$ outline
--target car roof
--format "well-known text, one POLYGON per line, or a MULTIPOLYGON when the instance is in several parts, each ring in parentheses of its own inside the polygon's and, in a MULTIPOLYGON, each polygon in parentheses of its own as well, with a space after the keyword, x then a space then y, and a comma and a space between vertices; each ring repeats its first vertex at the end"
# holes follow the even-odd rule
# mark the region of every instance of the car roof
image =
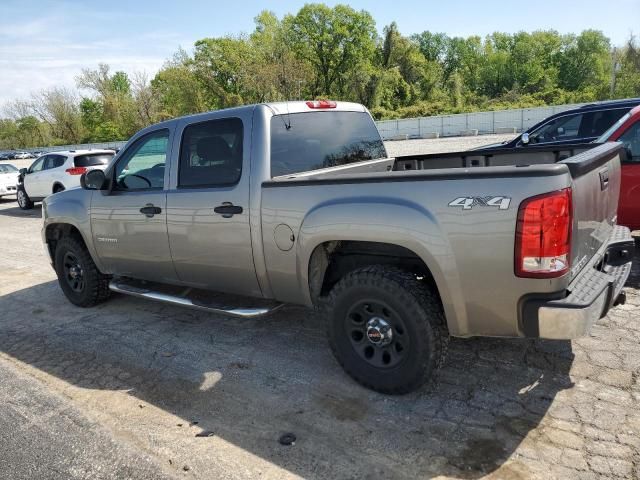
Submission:
POLYGON ((50 151, 45 154, 56 154, 65 155, 69 157, 75 157, 88 154, 115 154, 115 150, 105 149, 85 149, 81 150, 72 150, 50 151))
POLYGON ((632 98, 630 99, 616 100, 596 102, 580 106, 573 109, 565 110, 546 117, 539 122, 527 129, 526 132, 530 133, 534 131, 551 120, 564 116, 579 113, 614 109, 621 108, 628 108, 630 109, 636 106, 640 105, 640 98, 632 98))
POLYGON ((631 98, 627 99, 611 100, 595 102, 584 105, 577 108, 580 110, 596 110, 612 108, 633 107, 640 105, 640 98, 631 98))

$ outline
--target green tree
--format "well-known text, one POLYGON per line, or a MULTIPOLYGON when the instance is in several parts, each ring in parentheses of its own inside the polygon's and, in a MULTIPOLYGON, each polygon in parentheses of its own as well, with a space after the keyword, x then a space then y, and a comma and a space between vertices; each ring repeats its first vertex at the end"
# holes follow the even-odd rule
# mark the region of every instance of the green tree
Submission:
POLYGON ((310 93, 314 96, 326 95, 339 97, 347 93, 346 89, 349 73, 355 70, 364 62, 370 61, 374 52, 377 35, 373 18, 366 10, 358 12, 346 5, 337 5, 331 8, 323 4, 307 4, 294 16, 289 16, 284 19, 289 31, 288 39, 292 48, 298 57, 312 65, 316 75, 310 93))
POLYGON ((611 48, 609 39, 599 31, 593 30, 585 30, 579 35, 566 35, 563 40, 563 51, 559 59, 558 87, 571 91, 588 90, 593 93, 595 99, 603 98, 607 95, 611 69, 611 48))

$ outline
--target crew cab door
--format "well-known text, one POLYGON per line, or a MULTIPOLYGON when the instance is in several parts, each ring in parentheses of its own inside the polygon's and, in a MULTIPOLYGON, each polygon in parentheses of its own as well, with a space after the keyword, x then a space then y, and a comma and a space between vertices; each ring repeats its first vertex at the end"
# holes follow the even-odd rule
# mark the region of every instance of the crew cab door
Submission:
POLYGON ((250 195, 249 178, 251 116, 218 118, 214 115, 209 119, 195 124, 185 119, 176 132, 181 136, 180 150, 176 156, 178 167, 172 175, 172 188, 167 195, 168 235, 175 268, 180 281, 198 288, 254 296, 261 296, 254 265, 250 231, 249 202, 250 195))
POLYGON ((93 241, 98 254, 108 272, 118 275, 163 282, 176 281, 167 235, 166 210, 165 170, 166 161, 170 154, 172 130, 165 128, 146 133, 129 145, 107 174, 112 176, 113 187, 111 191, 97 191, 93 193, 90 215, 93 241))

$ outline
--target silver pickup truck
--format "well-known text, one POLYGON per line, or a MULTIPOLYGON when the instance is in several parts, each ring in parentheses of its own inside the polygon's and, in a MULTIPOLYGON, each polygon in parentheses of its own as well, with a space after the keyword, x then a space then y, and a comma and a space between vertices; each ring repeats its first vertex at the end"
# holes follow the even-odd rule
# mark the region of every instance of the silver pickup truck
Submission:
POLYGON ((624 300, 622 289, 630 270, 633 245, 628 229, 616 225, 621 151, 619 145, 494 150, 389 158, 369 112, 359 104, 313 101, 254 105, 178 118, 146 128, 134 136, 105 170, 85 173, 80 188, 54 194, 43 201, 43 240, 65 296, 74 304, 87 308, 106 299, 112 291, 233 316, 253 317, 269 313, 284 303, 318 307, 325 314, 328 341, 339 363, 357 382, 383 393, 405 393, 422 385, 444 361, 450 336, 494 336, 569 339, 582 335, 615 304, 624 300))

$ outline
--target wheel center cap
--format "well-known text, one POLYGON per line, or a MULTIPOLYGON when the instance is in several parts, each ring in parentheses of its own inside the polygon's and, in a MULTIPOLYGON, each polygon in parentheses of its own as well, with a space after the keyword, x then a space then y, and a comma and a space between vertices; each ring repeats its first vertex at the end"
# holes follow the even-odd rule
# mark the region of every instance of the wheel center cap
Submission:
POLYGON ((71 278, 75 279, 81 276, 81 270, 79 267, 75 266, 70 268, 69 273, 71 277, 71 278))
POLYGON ((366 334, 369 341, 376 346, 384 346, 390 344, 393 338, 393 331, 390 324, 381 318, 377 317, 372 317, 367 323, 367 327, 366 334))

